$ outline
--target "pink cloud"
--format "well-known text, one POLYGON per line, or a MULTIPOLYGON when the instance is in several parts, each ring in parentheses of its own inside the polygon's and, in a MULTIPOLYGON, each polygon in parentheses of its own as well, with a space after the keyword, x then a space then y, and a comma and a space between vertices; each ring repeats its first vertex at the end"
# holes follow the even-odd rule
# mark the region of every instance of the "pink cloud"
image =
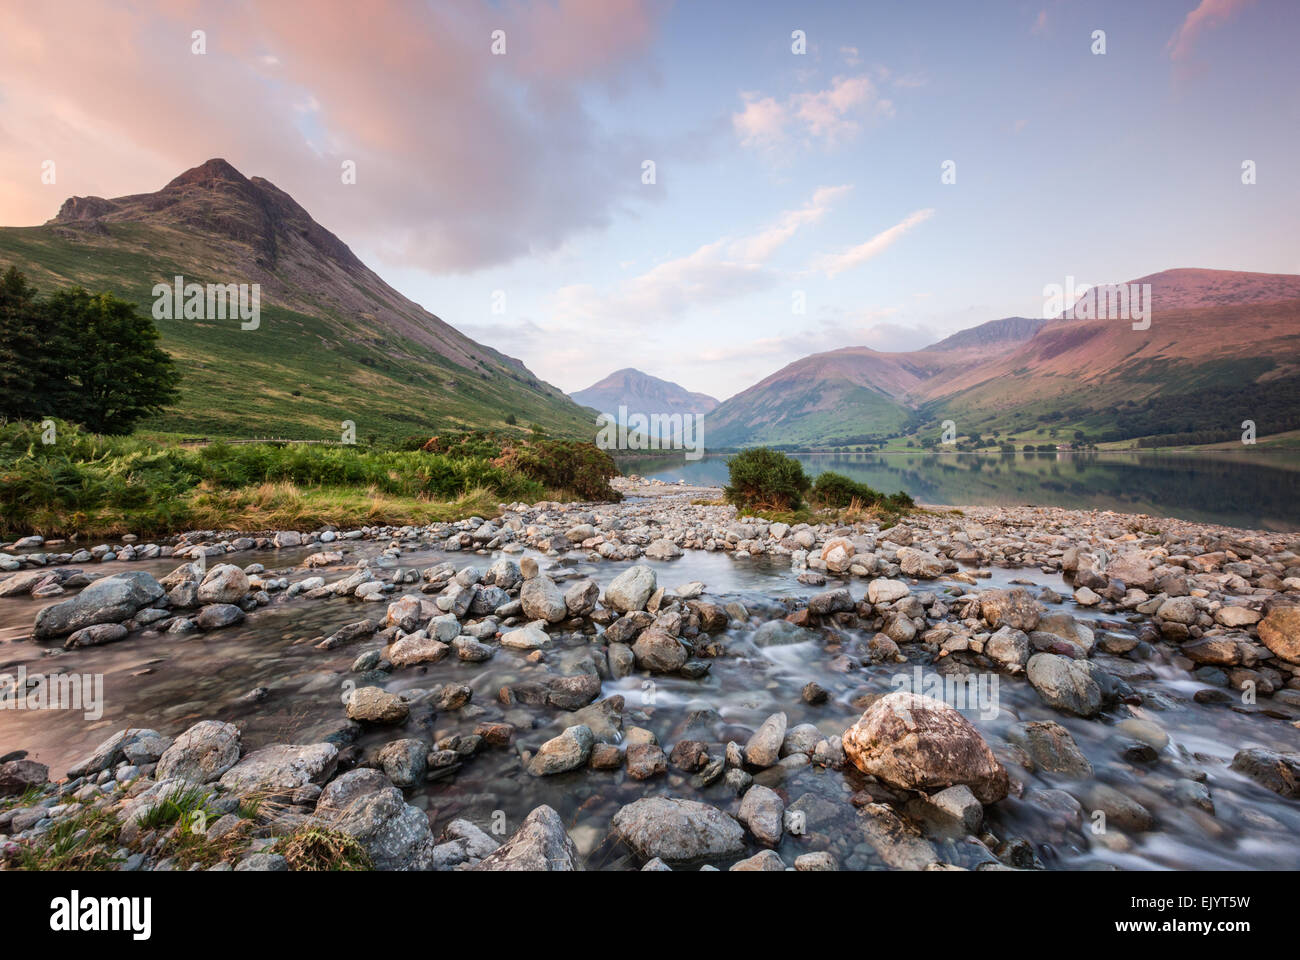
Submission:
POLYGON ((1197 37, 1205 31, 1220 25, 1250 4, 1254 0, 1201 0, 1197 7, 1189 12, 1168 43, 1171 59, 1180 60, 1189 55, 1197 37))
POLYGON ((23 5, 7 11, 0 51, 0 223, 34 223, 51 217, 68 194, 118 195, 156 190, 182 170, 215 156, 225 157, 246 174, 268 177, 349 242, 374 244, 393 262, 445 272, 475 269, 555 247, 577 232, 605 225, 612 207, 638 190, 643 146, 604 136, 582 104, 585 89, 603 86, 612 92, 648 60, 659 8, 655 0, 542 0, 492 7, 467 1, 436 4, 285 0, 255 6, 196 1, 110 5, 88 2, 23 5), (46 159, 57 162, 58 184, 43 186, 39 170, 46 159), (339 171, 344 160, 356 161, 357 184, 342 185, 339 171), (492 56, 490 37, 496 28, 506 32, 506 55, 492 56), (191 54, 191 31, 206 31, 207 54, 191 54))
POLYGON ((743 109, 732 115, 733 128, 745 147, 772 148, 795 132, 802 133, 807 141, 820 141, 829 147, 853 137, 861 128, 861 120, 868 115, 889 116, 893 114, 893 103, 881 96, 877 87, 867 75, 836 76, 825 90, 795 93, 782 102, 770 96, 762 97, 754 93, 742 93, 743 109))

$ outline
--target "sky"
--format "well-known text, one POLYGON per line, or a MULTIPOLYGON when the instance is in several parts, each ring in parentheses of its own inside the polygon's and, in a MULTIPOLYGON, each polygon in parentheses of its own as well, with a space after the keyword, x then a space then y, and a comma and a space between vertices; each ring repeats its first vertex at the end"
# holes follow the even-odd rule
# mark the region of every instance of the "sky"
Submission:
POLYGON ((1042 315, 1047 284, 1119 282, 1177 266, 1300 273, 1300 5, 1290 0, 1036 0, 1032 2, 711 2, 707 0, 549 0, 497 2, 81 2, 58 0, 9 8, 0 37, 0 225, 41 224, 71 195, 117 196, 157 190, 181 171, 217 156, 284 189, 394 287, 469 335, 523 361, 538 375, 571 393, 628 366, 724 400, 806 354, 852 345, 910 351, 992 318, 1042 315))

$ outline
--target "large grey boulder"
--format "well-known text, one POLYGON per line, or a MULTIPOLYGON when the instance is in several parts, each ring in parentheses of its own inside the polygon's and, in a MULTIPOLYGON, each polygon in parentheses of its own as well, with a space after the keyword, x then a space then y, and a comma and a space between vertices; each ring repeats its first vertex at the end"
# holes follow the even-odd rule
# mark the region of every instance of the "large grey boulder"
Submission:
POLYGON ((309 824, 339 830, 353 837, 365 848, 376 870, 428 870, 433 864, 435 843, 426 814, 415 806, 407 804, 400 790, 376 769, 357 769, 344 774, 327 785, 321 795, 309 824))
POLYGON ((103 578, 86 586, 77 596, 42 609, 37 615, 32 634, 37 639, 61 636, 89 626, 104 623, 119 623, 130 618, 137 611, 153 604, 164 596, 164 589, 153 576, 143 571, 133 571, 103 578))
POLYGON ((774 765, 780 758, 780 751, 785 738, 788 721, 786 714, 782 712, 768 716, 749 739, 744 749, 744 761, 754 767, 765 768, 774 765))
POLYGON ((783 832, 783 818, 785 807, 781 798, 773 789, 754 783, 744 795, 736 818, 746 826, 758 841, 769 846, 776 846, 780 842, 783 832))
POLYGON ((543 804, 531 811, 511 838, 468 869, 476 871, 498 871, 567 872, 579 869, 577 850, 564 828, 563 822, 556 811, 543 804))
POLYGON ((658 586, 654 570, 646 565, 638 564, 621 573, 605 588, 605 605, 621 613, 627 613, 644 609, 650 597, 658 586))
POLYGON ((218 782, 223 789, 242 795, 253 793, 271 796, 287 795, 309 783, 323 783, 333 771, 338 752, 337 747, 329 742, 306 745, 272 744, 251 752, 221 776, 218 782))
POLYGON ((669 864, 681 864, 737 856, 745 850, 744 830, 735 819, 713 806, 697 801, 668 797, 646 797, 626 805, 615 814, 612 821, 612 833, 625 843, 643 860, 658 858, 669 864))
POLYGON ((195 723, 180 735, 159 758, 155 775, 157 781, 174 778, 199 783, 208 783, 217 780, 238 762, 240 747, 240 732, 233 724, 210 720, 195 723))
POLYGON ((1103 707, 1103 689, 1094 677, 1093 665, 1088 661, 1080 661, 1054 654, 1040 653, 1029 658, 1027 669, 1028 679, 1043 700, 1052 707, 1086 717, 1095 716, 1103 707))
POLYGON ((520 594, 524 615, 531 620, 542 620, 552 623, 562 622, 568 615, 568 608, 564 596, 550 576, 540 575, 524 581, 520 594))
POLYGON ((66 773, 71 780, 83 776, 91 776, 114 767, 124 759, 136 765, 156 762, 173 742, 171 738, 165 737, 153 730, 142 728, 128 728, 115 733, 99 743, 90 754, 73 764, 66 773))

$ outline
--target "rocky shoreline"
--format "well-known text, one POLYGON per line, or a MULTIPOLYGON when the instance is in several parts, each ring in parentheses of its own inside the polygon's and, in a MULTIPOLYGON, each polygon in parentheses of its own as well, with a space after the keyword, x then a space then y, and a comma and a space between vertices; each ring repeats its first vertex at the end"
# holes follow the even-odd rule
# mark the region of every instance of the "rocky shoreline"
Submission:
MULTIPOLYGON (((0 747, 0 863, 14 869, 56 843, 100 844, 105 856, 94 865, 122 869, 286 869, 299 866, 288 844, 301 837, 346 837, 375 869, 576 869, 593 866, 754 870, 1043 868, 1055 846, 1130 852, 1170 809, 1222 834, 1212 788, 1221 778, 1300 817, 1300 754, 1244 741, 1226 758, 1180 747, 1151 716, 1184 703, 1230 713, 1270 742, 1294 743, 1300 723, 1300 537, 1152 517, 1040 507, 920 509, 893 526, 771 523, 714 503, 720 490, 617 477, 622 504, 507 504, 499 517, 410 527, 240 535, 195 531, 165 543, 116 542, 85 549, 32 537, 0 548, 0 597, 30 604, 31 631, 1 648, 11 664, 19 644, 35 644, 50 663, 74 653, 93 666, 96 647, 161 636, 181 642, 255 621, 263 608, 330 603, 348 615, 312 643, 323 655, 355 650, 333 732, 317 742, 245 744, 239 727, 215 715, 169 733, 138 726, 115 732, 57 779, 15 743, 0 747), (437 792, 495 753, 521 778, 581 784, 586 807, 612 810, 595 837, 575 843, 572 825, 545 803, 509 824, 440 814, 437 792), (798 593, 747 605, 698 581, 665 583, 663 566, 696 550, 781 569, 798 593), (758 723, 737 723, 708 702, 736 668, 775 691, 776 707, 758 723), (611 685, 639 680, 642 689, 698 690, 690 714, 669 728, 651 699, 632 704, 611 685), (803 644, 828 679, 785 689, 765 652, 803 644), (952 690, 991 680, 1005 693, 978 723, 952 690), (1106 783, 1064 723, 1106 730, 1106 783), (881 689, 888 679, 915 668, 941 680, 933 689, 881 689), (474 674, 508 658, 511 679, 485 696, 474 674), (1007 805, 1032 807, 1042 828, 1007 829, 1007 805), (403 559, 428 548, 463 557, 415 567, 403 559), (614 566, 608 583, 572 572, 577 563, 614 566), (159 578, 130 564, 170 558, 180 565, 159 578), (1175 669, 1197 688, 1186 698, 1155 667, 1175 669), (1066 576, 1069 590, 1034 585, 1036 574, 1066 576), (980 588, 994 571, 1013 571, 1006 586, 980 588), (289 569, 276 560, 288 550, 302 555, 289 569), (1027 705, 1060 718, 1029 720, 1027 705), (432 810, 414 802, 432 790, 432 810)), ((1251 823, 1267 833, 1289 825, 1261 810, 1251 823)))

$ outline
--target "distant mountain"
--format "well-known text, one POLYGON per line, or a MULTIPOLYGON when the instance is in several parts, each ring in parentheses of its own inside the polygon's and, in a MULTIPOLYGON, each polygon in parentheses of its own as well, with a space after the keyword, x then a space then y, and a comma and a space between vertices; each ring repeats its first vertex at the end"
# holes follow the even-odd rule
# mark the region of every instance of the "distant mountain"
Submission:
POLYGON ((570 397, 578 404, 617 416, 620 405, 626 407, 628 415, 638 414, 708 414, 719 405, 719 401, 707 394, 690 392, 675 383, 646 374, 633 368, 624 368, 614 372, 586 389, 573 393, 570 397))
POLYGON ((707 439, 711 446, 779 445, 844 445, 903 434, 938 435, 941 420, 953 419, 960 434, 1027 431, 1047 425, 1077 429, 1093 440, 1116 440, 1161 434, 1223 431, 1254 418, 1261 433, 1300 427, 1300 276, 1179 268, 1130 281, 1151 286, 1152 321, 1148 330, 1134 330, 1128 320, 1004 318, 964 330, 919 351, 893 354, 856 346, 804 357, 723 403, 710 418, 707 439))
POLYGON ((1002 319, 990 321, 959 332, 923 349, 923 352, 954 350, 974 348, 1001 347, 1010 343, 1019 343, 1031 339, 1046 322, 1042 319, 1018 317, 1010 317, 1002 319))
POLYGON ((362 263, 339 238, 316 222, 291 196, 261 177, 247 178, 225 160, 214 159, 181 174, 157 192, 116 198, 71 197, 43 227, 0 228, 0 266, 17 265, 40 290, 79 284, 93 290, 108 289, 152 312, 154 285, 182 275, 189 284, 260 284, 262 316, 257 330, 241 330, 239 320, 156 319, 164 348, 176 357, 183 374, 179 404, 143 426, 151 429, 218 436, 337 437, 345 420, 355 423, 357 436, 400 437, 468 427, 508 429, 507 416, 524 428, 534 422, 559 435, 590 436, 587 415, 558 389, 538 379, 521 362, 474 341, 396 291, 362 263))
POLYGON ((881 353, 865 347, 848 347, 799 359, 721 404, 707 420, 706 443, 717 446, 739 446, 755 444, 811 444, 849 441, 871 435, 900 432, 913 416, 905 399, 934 369, 919 355, 881 353))

